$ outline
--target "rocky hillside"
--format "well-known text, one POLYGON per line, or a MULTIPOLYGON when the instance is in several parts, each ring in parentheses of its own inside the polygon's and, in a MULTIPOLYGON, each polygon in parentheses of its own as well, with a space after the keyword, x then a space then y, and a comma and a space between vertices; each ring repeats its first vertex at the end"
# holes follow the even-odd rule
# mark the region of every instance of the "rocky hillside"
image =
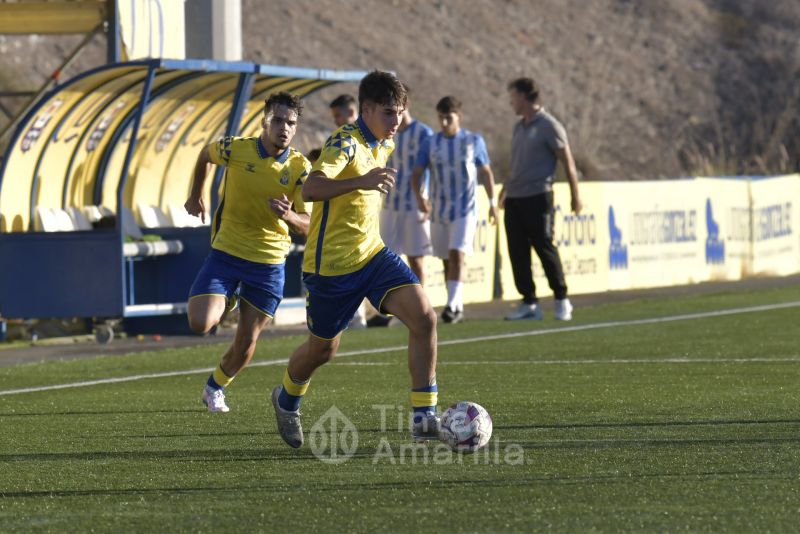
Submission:
MULTIPOLYGON (((505 173, 511 127, 515 119, 507 105, 506 84, 514 76, 533 76, 541 85, 544 105, 565 122, 581 172, 589 179, 643 179, 697 174, 772 173, 799 169, 800 164, 800 3, 795 0, 672 0, 665 2, 634 0, 363 0, 355 3, 338 0, 243 0, 245 59, 266 63, 347 69, 392 69, 413 88, 413 113, 430 123, 436 122, 433 107, 441 95, 456 94, 465 104, 464 126, 485 133, 499 178, 505 173)), ((40 83, 77 38, 0 37, 3 86, 40 83)), ((325 103, 341 91, 355 92, 355 86, 337 86, 310 99, 302 144, 318 143, 331 126, 325 103)), ((103 60, 102 39, 84 55, 76 69, 103 60)))

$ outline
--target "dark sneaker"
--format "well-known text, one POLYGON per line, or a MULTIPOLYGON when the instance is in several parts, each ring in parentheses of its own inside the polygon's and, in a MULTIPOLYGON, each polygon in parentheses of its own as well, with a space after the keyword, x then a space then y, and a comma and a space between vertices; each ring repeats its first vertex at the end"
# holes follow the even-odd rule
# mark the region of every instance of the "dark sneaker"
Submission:
POLYGON ((463 310, 454 310, 450 307, 446 306, 443 311, 441 315, 442 320, 446 323, 454 324, 462 321, 464 317, 464 313, 463 310))
POLYGON ((298 448, 303 445, 304 439, 301 424, 299 411, 288 411, 281 408, 278 401, 282 386, 276 386, 272 392, 271 399, 276 415, 278 430, 283 440, 290 446, 294 448, 298 448))
POLYGON ((440 420, 439 416, 433 413, 429 413, 424 415, 421 421, 412 423, 412 429, 411 433, 412 441, 417 442, 421 442, 438 441, 440 438, 440 420))

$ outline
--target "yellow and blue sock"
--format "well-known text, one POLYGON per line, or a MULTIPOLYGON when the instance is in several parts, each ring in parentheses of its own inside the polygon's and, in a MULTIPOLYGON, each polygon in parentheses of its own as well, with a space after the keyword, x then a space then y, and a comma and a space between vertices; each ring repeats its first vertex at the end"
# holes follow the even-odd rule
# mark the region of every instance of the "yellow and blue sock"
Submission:
POLYGON ((309 380, 300 381, 292 378, 289 373, 287 368, 284 375, 281 391, 279 395, 278 402, 279 406, 284 410, 291 411, 298 411, 302 400, 308 388, 309 380))
POLYGON ((229 385, 233 380, 236 377, 227 375, 220 364, 209 377, 207 382, 207 386, 212 389, 217 389, 215 390, 223 389, 229 385))
POLYGON ((435 413, 438 400, 438 387, 435 382, 434 384, 421 388, 412 388, 410 395, 411 402, 413 410, 413 422, 418 423, 422 421, 423 417, 427 414, 431 414, 435 413))

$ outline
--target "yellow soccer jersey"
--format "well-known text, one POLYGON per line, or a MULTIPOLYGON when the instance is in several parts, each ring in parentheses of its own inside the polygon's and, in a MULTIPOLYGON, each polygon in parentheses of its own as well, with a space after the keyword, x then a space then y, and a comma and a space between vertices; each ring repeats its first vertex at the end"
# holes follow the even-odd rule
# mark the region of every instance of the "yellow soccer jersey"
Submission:
POLYGON ((225 137, 208 146, 211 163, 227 167, 218 208, 213 216, 211 239, 213 248, 255 263, 278 264, 284 262, 291 244, 288 226, 269 206, 269 198, 280 198, 284 195, 293 202, 294 209, 299 213, 307 213, 308 209, 302 198, 302 186, 310 169, 310 162, 298 151, 288 147, 278 159, 270 156, 259 137, 225 137))
MULTIPOLYGON (((328 200, 314 203, 304 258, 303 271, 328 276, 347 274, 359 270, 384 247, 379 231, 378 218, 382 203, 381 193, 376 191, 357 190, 328 200)), ((360 117, 355 123, 343 126, 334 132, 327 141, 319 158, 311 170, 321 170, 329 179, 344 180, 351 179, 365 174, 375 167, 384 167, 394 147, 391 141, 378 142, 360 117)))

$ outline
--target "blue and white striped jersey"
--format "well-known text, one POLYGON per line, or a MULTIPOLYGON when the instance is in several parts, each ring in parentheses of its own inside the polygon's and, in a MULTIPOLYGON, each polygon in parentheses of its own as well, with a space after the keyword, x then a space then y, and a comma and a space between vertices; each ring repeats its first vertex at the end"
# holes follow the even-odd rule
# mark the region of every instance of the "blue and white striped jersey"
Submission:
POLYGON ((477 168, 490 164, 488 153, 485 142, 481 135, 460 128, 454 137, 447 137, 441 132, 437 133, 421 146, 415 166, 431 169, 431 192, 430 197, 432 205, 431 221, 450 221, 465 217, 476 208, 477 168))
MULTIPOLYGON (((418 211, 415 194, 412 190, 411 177, 418 153, 423 143, 433 135, 433 131, 429 126, 415 119, 405 129, 394 136, 395 149, 388 162, 389 167, 397 169, 397 179, 395 187, 390 190, 385 199, 383 209, 398 211, 418 211)), ((423 192, 427 191, 429 175, 427 169, 419 181, 423 192)))

